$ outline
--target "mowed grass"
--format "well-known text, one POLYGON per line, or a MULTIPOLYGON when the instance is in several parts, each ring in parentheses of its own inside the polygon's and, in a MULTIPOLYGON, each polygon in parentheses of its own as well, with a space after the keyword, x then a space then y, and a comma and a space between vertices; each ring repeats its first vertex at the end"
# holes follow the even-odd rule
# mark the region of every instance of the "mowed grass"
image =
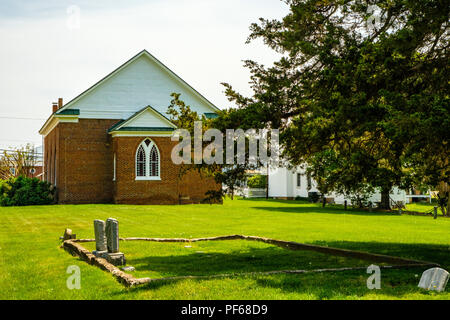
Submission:
MULTIPOLYGON (((307 270, 327 268, 358 267, 367 267, 368 261, 335 256, 303 250, 295 251, 285 249, 269 244, 244 240, 223 240, 188 243, 170 243, 139 241, 129 241, 121 242, 121 251, 126 253, 127 264, 135 267, 136 271, 130 273, 137 277, 147 277, 156 278, 186 276, 204 276, 240 273, 252 273, 282 270, 307 270)), ((81 244, 88 249, 95 250, 95 242, 81 244)))
MULTIPOLYGON (((312 204, 295 201, 261 200, 226 200, 223 205, 145 206, 119 205, 62 205, 0 208, 0 299, 446 299, 450 298, 449 288, 443 293, 427 292, 417 287, 423 268, 400 270, 381 270, 381 290, 369 290, 366 285, 368 274, 363 270, 315 274, 291 274, 263 275, 214 279, 166 281, 135 288, 124 288, 108 273, 86 263, 59 248, 61 236, 65 228, 71 228, 78 238, 93 238, 93 219, 118 218, 121 237, 182 237, 187 238, 237 234, 251 235, 379 253, 439 263, 445 269, 450 270, 450 219, 440 217, 435 220, 430 217, 359 211, 339 208, 321 208, 319 204, 312 204), (66 269, 72 265, 80 266, 81 273, 81 289, 68 290, 66 283, 68 276, 66 269)), ((131 242, 120 242, 121 249, 126 255, 130 264, 136 267, 136 276, 162 277, 172 275, 207 274, 290 269, 296 266, 300 268, 341 266, 347 262, 335 257, 305 252, 292 252, 261 243, 241 241, 197 242, 188 249, 182 244, 131 242)), ((349 261, 356 265, 362 262, 349 261)))
POLYGON ((438 215, 442 215, 442 212, 438 204, 434 202, 430 203, 426 201, 422 201, 420 202, 416 202, 408 204, 406 204, 406 210, 409 211, 414 212, 427 213, 431 214, 433 213, 433 209, 436 205, 438 208, 438 215))

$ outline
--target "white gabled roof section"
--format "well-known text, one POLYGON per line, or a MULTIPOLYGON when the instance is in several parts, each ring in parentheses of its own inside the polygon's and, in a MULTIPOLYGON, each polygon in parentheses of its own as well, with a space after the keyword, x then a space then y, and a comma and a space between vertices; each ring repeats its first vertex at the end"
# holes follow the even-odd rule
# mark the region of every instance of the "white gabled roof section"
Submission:
POLYGON ((150 105, 163 114, 170 102, 172 92, 181 93, 181 98, 195 110, 200 113, 214 112, 221 111, 202 95, 147 51, 143 50, 128 61, 59 109, 57 114, 68 109, 80 109, 80 118, 101 118, 110 116, 110 118, 127 118, 146 105, 150 105))
POLYGON ((141 131, 164 128, 170 128, 175 129, 178 127, 167 118, 161 114, 150 106, 143 109, 128 119, 122 122, 118 125, 113 127, 110 131, 118 131, 126 129, 126 128, 141 129, 141 131))
POLYGON ((181 99, 200 115, 210 116, 215 114, 220 110, 208 100, 147 51, 143 50, 118 68, 66 104, 50 116, 39 131, 44 136, 50 132, 59 122, 76 122, 80 119, 128 119, 137 112, 141 111, 143 107, 151 105, 159 114, 165 114, 171 99, 170 94, 174 92, 181 94, 181 99))

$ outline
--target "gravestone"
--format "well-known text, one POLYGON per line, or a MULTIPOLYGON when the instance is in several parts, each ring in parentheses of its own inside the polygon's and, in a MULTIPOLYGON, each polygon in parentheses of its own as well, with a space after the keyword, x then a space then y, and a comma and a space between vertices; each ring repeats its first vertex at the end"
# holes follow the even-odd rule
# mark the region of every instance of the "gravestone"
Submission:
POLYGON ((106 229, 105 227, 107 238, 107 247, 108 253, 115 253, 119 252, 119 235, 118 222, 117 220, 112 218, 108 218, 106 222, 106 229))
POLYGON ((63 241, 72 239, 76 239, 76 235, 72 233, 72 230, 68 228, 66 228, 64 233, 63 238, 62 236, 63 241))
POLYGON ((119 232, 118 221, 112 218, 108 218, 106 222, 106 226, 105 228, 107 240, 107 250, 106 259, 111 263, 115 265, 125 265, 125 258, 123 253, 119 252, 119 232))
POLYGON ((435 267, 424 271, 420 280, 418 287, 429 290, 440 292, 444 291, 447 283, 449 279, 449 273, 445 270, 441 268, 435 267))
POLYGON ((94 220, 94 229, 96 245, 96 250, 92 253, 96 256, 101 257, 105 257, 105 256, 107 252, 107 240, 105 226, 105 222, 101 220, 94 220))

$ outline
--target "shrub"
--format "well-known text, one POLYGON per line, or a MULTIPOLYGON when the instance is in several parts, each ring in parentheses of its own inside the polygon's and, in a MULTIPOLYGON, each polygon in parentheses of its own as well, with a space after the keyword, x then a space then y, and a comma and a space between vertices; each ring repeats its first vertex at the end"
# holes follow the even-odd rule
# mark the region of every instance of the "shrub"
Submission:
POLYGON ((266 188, 267 176, 263 175, 255 175, 253 176, 248 178, 247 184, 249 188, 266 188))
POLYGON ((309 198, 308 197, 296 196, 295 199, 297 201, 309 201, 309 198))
POLYGON ((314 203, 318 202, 320 198, 320 194, 317 192, 308 192, 308 198, 310 202, 314 203))
POLYGON ((205 193, 206 197, 200 202, 204 203, 208 203, 210 204, 217 203, 222 203, 222 198, 224 197, 224 193, 223 190, 210 190, 205 193))
POLYGON ((0 180, 0 206, 15 206, 38 205, 51 204, 54 200, 54 195, 55 191, 53 186, 49 183, 35 178, 28 178, 20 175, 19 177, 6 180, 0 180))

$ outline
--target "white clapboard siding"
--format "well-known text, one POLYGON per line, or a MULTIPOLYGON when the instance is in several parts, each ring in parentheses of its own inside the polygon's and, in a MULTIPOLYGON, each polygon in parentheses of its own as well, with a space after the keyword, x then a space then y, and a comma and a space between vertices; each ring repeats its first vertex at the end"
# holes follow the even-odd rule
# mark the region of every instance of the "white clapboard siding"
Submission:
POLYGON ((214 108, 209 104, 194 91, 176 76, 157 62, 145 52, 138 56, 129 63, 88 91, 68 104, 67 109, 79 109, 80 113, 79 118, 116 119, 124 119, 128 118, 141 109, 149 105, 161 113, 165 115, 171 100, 170 94, 174 92, 181 93, 181 99, 195 111, 200 114, 214 112, 214 108))
POLYGON ((167 119, 165 122, 161 117, 161 116, 156 115, 155 112, 150 109, 148 109, 143 112, 139 114, 126 123, 124 126, 131 127, 166 127, 168 126, 167 119))

